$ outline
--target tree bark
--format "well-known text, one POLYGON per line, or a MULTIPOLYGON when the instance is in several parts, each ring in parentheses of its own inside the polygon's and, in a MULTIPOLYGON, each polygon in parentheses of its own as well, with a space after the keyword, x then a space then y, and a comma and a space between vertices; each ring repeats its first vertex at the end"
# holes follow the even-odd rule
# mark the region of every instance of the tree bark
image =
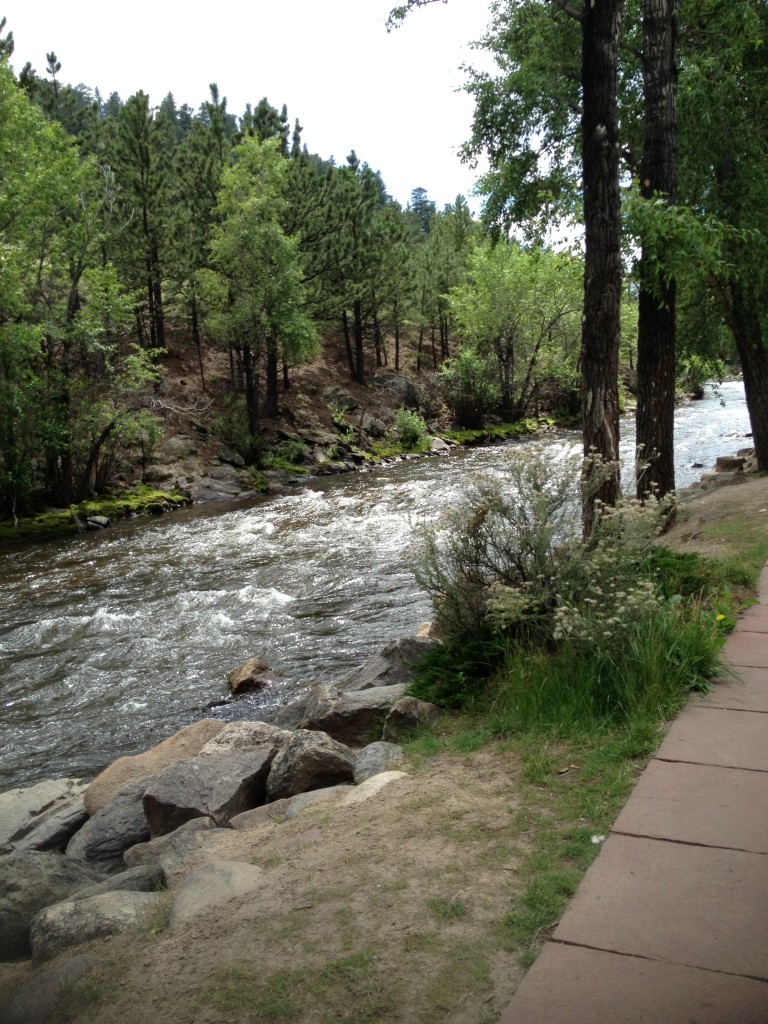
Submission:
POLYGON ((354 380, 361 385, 365 385, 365 374, 363 340, 362 307, 362 300, 356 299, 353 305, 353 323, 355 346, 355 365, 354 380))
MULTIPOLYGON (((675 351, 676 338, 675 315, 676 286, 674 280, 666 280, 648 265, 647 248, 644 244, 641 262, 637 363, 638 382, 637 431, 637 497, 643 500, 649 492, 662 496, 675 489, 674 450, 674 411, 676 368, 675 351)), ((676 120, 676 20, 677 0, 643 0, 644 109, 644 139, 640 173, 641 195, 647 199, 661 193, 671 205, 676 199, 677 141, 676 120)))
POLYGON ((594 524, 596 498, 608 505, 614 505, 620 493, 619 456, 618 356, 620 336, 620 301, 622 273, 620 243, 619 143, 617 129, 616 88, 616 67, 622 0, 592 0, 584 3, 582 21, 582 84, 583 100, 582 123, 585 242, 585 267, 581 357, 583 430, 585 459, 583 477, 583 530, 588 537, 594 524), (606 468, 598 471, 594 458, 597 454, 606 468), (595 476, 596 472, 604 473, 604 480, 595 476))

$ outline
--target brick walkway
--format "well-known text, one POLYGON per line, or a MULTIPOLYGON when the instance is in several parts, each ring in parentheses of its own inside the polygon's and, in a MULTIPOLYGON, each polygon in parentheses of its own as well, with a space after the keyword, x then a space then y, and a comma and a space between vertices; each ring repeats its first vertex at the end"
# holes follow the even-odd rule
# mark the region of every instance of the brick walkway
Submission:
POLYGON ((523 980, 500 1024, 768 1024, 768 567, 760 578, 760 603, 741 616, 725 647, 725 657, 740 679, 716 683, 712 693, 690 699, 646 769, 552 937, 523 980))

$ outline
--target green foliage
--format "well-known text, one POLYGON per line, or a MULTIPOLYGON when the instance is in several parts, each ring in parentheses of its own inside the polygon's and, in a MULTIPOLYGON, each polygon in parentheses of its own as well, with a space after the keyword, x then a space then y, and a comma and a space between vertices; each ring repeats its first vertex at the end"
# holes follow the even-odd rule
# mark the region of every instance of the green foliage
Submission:
POLYGON ((407 448, 415 448, 427 433, 427 428, 423 419, 416 413, 401 407, 396 414, 394 426, 395 433, 400 444, 407 448))
POLYGON ((662 554, 652 545, 670 514, 670 501, 625 502, 613 509, 601 508, 588 544, 581 540, 573 495, 578 494, 578 460, 556 467, 545 456, 515 453, 495 477, 480 477, 469 483, 465 498, 424 536, 416 577, 434 597, 435 617, 443 642, 417 667, 413 693, 446 706, 464 706, 493 699, 495 711, 513 730, 543 723, 572 727, 607 720, 622 721, 672 713, 692 688, 704 688, 716 670, 726 614, 712 608, 712 591, 727 604, 722 574, 713 588, 704 562, 662 554))
POLYGON ((500 394, 493 365, 490 359, 479 354, 471 347, 463 346, 458 348, 454 356, 441 365, 439 375, 442 383, 445 402, 451 411, 458 426, 477 429, 482 426, 485 416, 498 402, 500 394))

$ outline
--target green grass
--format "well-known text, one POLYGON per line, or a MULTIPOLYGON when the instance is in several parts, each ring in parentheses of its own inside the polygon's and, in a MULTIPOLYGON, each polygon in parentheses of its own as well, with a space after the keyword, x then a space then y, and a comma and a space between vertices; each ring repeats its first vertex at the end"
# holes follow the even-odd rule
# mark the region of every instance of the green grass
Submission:
POLYGON ((35 541, 76 534, 78 530, 76 518, 82 520, 92 515, 101 515, 114 519, 125 518, 135 514, 159 514, 191 503, 190 499, 176 492, 170 493, 144 485, 140 485, 132 490, 119 495, 105 495, 59 509, 46 508, 33 515, 19 517, 18 522, 6 519, 0 520, 0 544, 35 541))

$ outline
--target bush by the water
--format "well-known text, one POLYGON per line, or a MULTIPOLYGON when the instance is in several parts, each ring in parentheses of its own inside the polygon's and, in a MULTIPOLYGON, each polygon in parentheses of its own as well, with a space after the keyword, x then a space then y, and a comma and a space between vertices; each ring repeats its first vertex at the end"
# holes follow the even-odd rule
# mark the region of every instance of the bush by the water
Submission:
POLYGON ((654 546, 672 510, 671 500, 622 501, 615 509, 601 508, 588 544, 580 535, 580 456, 560 459, 530 451, 513 453, 495 473, 470 480, 463 499, 423 538, 417 575, 433 597, 436 625, 444 641, 418 668, 413 694, 454 708, 479 702, 507 720, 509 728, 544 722, 570 724, 671 714, 691 688, 704 688, 715 672, 727 617, 713 598, 724 599, 723 581, 713 588, 705 561, 676 555, 654 546))
POLYGON ((396 414, 394 427, 399 443, 405 447, 410 448, 415 447, 427 433, 426 422, 416 413, 401 407, 396 414))

